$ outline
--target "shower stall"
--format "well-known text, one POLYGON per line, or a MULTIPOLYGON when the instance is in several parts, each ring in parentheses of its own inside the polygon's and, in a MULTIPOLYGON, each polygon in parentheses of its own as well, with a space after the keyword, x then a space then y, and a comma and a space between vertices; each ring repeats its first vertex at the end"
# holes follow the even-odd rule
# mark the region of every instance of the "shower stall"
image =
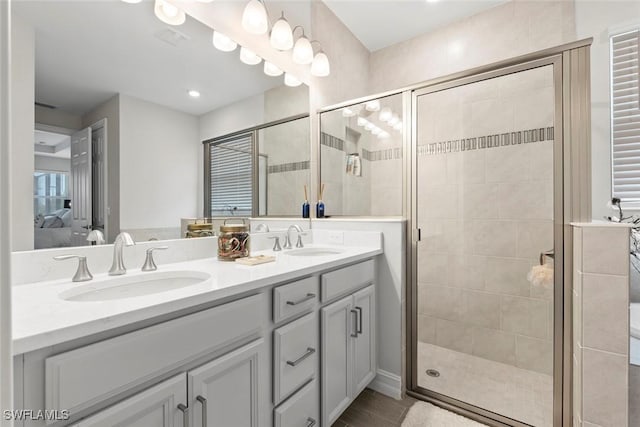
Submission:
POLYGON ((377 173, 385 177, 387 194, 403 194, 402 200, 384 196, 387 211, 396 207, 407 220, 405 305, 406 373, 403 380, 408 393, 489 425, 571 426, 571 274, 572 268, 570 222, 591 220, 589 52, 590 40, 585 40, 322 110, 321 118, 320 181, 340 178, 341 187, 349 179, 367 187, 346 201, 359 208, 348 211, 373 212, 368 203, 360 203, 363 194, 380 194, 380 188, 370 187, 377 173), (362 177, 339 176, 350 156, 362 156, 362 177), (379 138, 387 129, 391 110, 398 113, 402 137, 379 138), (402 172, 395 181, 389 179, 402 163, 402 172), (336 160, 335 156, 345 157, 343 164, 336 160))

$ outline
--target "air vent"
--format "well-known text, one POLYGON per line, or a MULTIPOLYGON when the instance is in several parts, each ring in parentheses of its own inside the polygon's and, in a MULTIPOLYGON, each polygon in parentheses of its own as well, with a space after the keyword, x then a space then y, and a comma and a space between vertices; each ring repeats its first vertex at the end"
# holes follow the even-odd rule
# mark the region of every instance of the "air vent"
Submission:
POLYGON ((37 106, 44 108, 51 109, 55 109, 58 107, 51 105, 39 102, 38 102, 33 103, 37 106))
POLYGON ((166 28, 156 33, 155 32, 155 37, 171 45, 176 47, 185 42, 190 40, 190 37, 183 33, 171 28, 166 28))

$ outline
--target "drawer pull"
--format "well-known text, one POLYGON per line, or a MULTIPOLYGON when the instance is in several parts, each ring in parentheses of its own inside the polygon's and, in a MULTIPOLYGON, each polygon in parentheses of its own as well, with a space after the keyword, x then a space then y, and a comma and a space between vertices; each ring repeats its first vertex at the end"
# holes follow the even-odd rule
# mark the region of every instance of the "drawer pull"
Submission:
POLYGON ((202 421, 202 425, 203 427, 207 427, 208 423, 207 422, 207 400, 204 396, 199 395, 195 398, 201 403, 202 409, 202 417, 201 415, 202 421))
POLYGON ((183 404, 178 404, 177 408, 183 413, 183 427, 188 427, 190 426, 189 419, 189 408, 183 404))
POLYGON ((358 312, 358 320, 356 323, 357 327, 356 330, 356 334, 362 334, 362 327, 363 319, 362 314, 363 312, 361 307, 356 306, 355 308, 358 312))
POLYGON ((308 293, 306 296, 301 299, 297 301, 286 301, 286 304, 289 305, 294 306, 305 302, 311 300, 315 298, 317 296, 313 293, 308 293))
POLYGON ((351 309, 350 312, 355 315, 354 320, 355 327, 352 329, 356 332, 353 332, 349 335, 352 337, 357 338, 358 334, 358 311, 354 309, 351 309))
POLYGON ((306 352, 300 357, 294 361, 287 361, 286 363, 289 365, 294 367, 316 352, 315 348, 308 347, 306 352))
POLYGON ((306 427, 314 427, 316 424, 316 420, 310 417, 308 419, 307 417, 307 422, 306 427))

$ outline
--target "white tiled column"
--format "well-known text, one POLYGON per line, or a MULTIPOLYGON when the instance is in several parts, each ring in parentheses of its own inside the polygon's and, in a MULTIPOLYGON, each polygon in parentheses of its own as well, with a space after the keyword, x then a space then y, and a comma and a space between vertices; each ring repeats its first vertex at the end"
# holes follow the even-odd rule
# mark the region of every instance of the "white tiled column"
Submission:
POLYGON ((628 377, 629 355, 629 227, 625 225, 604 223, 574 224, 573 331, 573 426, 628 427, 628 377))

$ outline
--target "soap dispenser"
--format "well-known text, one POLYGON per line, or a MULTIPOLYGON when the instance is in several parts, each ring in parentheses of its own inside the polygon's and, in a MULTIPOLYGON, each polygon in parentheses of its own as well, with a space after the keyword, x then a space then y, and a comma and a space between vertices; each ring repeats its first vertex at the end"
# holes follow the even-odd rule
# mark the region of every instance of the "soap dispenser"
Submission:
POLYGON ((325 214, 325 206, 322 200, 323 198, 324 186, 326 185, 322 184, 317 205, 316 206, 316 218, 324 218, 325 214))

